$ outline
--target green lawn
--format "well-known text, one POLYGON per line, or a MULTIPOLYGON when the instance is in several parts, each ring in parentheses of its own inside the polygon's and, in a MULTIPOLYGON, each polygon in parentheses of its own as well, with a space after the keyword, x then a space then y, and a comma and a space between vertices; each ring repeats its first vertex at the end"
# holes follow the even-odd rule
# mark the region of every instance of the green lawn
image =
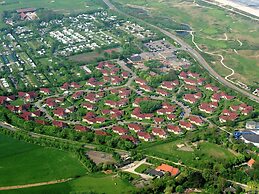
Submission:
POLYGON ((8 186, 25 184, 41 182, 72 177, 85 174, 86 171, 80 162, 79 162, 74 154, 54 149, 46 148, 39 146, 18 141, 7 136, 0 135, 0 175, 0 186, 8 186))
POLYGON ((192 151, 191 149, 187 151, 188 150, 181 149, 183 150, 178 149, 177 145, 179 144, 183 144, 185 142, 182 140, 179 140, 171 142, 152 146, 145 149, 146 152, 151 155, 160 157, 171 160, 177 162, 177 161, 181 161, 185 164, 187 164, 193 166, 197 166, 203 160, 208 160, 206 159, 217 161, 227 161, 234 158, 236 156, 227 149, 221 146, 212 143, 206 142, 197 143, 199 144, 198 148, 195 148, 195 146, 187 146, 192 148, 192 151), (197 158, 198 157, 201 159, 197 160, 197 158))
POLYGON ((152 166, 145 164, 140 165, 137 169, 136 167, 135 171, 139 173, 143 173, 147 170, 151 168, 152 168, 152 166))
POLYGON ((118 194, 129 193, 129 192, 134 190, 134 187, 130 184, 124 181, 117 177, 115 179, 114 175, 94 174, 92 175, 87 175, 69 182, 52 185, 43 186, 16 190, 4 191, 0 192, 0 193, 7 194, 30 194, 34 193, 41 194, 54 194, 83 193, 88 193, 92 192, 97 193, 114 194, 118 194))

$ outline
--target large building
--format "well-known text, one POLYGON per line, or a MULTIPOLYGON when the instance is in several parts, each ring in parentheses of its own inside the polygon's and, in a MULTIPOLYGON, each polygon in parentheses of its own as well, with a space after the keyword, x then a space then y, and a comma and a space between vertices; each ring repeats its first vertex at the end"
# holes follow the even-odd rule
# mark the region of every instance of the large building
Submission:
POLYGON ((248 121, 247 123, 246 121, 246 129, 253 130, 259 130, 259 122, 252 121, 248 121))

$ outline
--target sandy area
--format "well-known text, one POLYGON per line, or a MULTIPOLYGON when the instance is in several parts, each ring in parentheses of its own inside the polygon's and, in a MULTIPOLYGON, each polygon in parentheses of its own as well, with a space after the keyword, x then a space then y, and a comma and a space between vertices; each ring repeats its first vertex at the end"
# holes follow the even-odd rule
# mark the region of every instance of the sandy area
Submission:
POLYGON ((242 4, 240 4, 231 0, 213 0, 221 4, 230 6, 234 8, 242 11, 255 16, 259 17, 259 10, 251 7, 246 6, 242 4))

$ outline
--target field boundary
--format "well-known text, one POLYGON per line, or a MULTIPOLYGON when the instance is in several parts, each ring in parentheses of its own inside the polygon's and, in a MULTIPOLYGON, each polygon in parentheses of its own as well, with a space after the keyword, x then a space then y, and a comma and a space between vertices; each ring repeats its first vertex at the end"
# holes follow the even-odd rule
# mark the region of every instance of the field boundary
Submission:
POLYGON ((49 185, 61 183, 67 182, 72 180, 74 178, 68 178, 66 179, 55 180, 53 181, 43 182, 30 184, 22 185, 8 186, 0 187, 0 191, 8 190, 21 189, 25 188, 36 187, 40 186, 49 185))

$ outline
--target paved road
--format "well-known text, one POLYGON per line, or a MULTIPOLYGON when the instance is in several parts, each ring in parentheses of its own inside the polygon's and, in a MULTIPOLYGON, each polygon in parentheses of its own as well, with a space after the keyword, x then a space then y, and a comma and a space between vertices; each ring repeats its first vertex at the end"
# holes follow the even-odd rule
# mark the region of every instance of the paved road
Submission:
POLYGON ((190 53, 211 75, 215 78, 221 83, 226 86, 246 96, 250 99, 258 103, 259 103, 259 97, 255 96, 252 94, 240 88, 229 82, 222 77, 214 70, 210 67, 210 66, 200 54, 194 49, 189 45, 186 43, 181 39, 175 35, 170 32, 159 27, 144 21, 140 19, 122 12, 115 7, 109 0, 103 0, 104 3, 112 10, 116 11, 121 14, 125 15, 129 17, 133 17, 137 20, 139 20, 148 25, 156 29, 165 35, 174 40, 179 44, 181 45, 182 50, 184 50, 190 53))

